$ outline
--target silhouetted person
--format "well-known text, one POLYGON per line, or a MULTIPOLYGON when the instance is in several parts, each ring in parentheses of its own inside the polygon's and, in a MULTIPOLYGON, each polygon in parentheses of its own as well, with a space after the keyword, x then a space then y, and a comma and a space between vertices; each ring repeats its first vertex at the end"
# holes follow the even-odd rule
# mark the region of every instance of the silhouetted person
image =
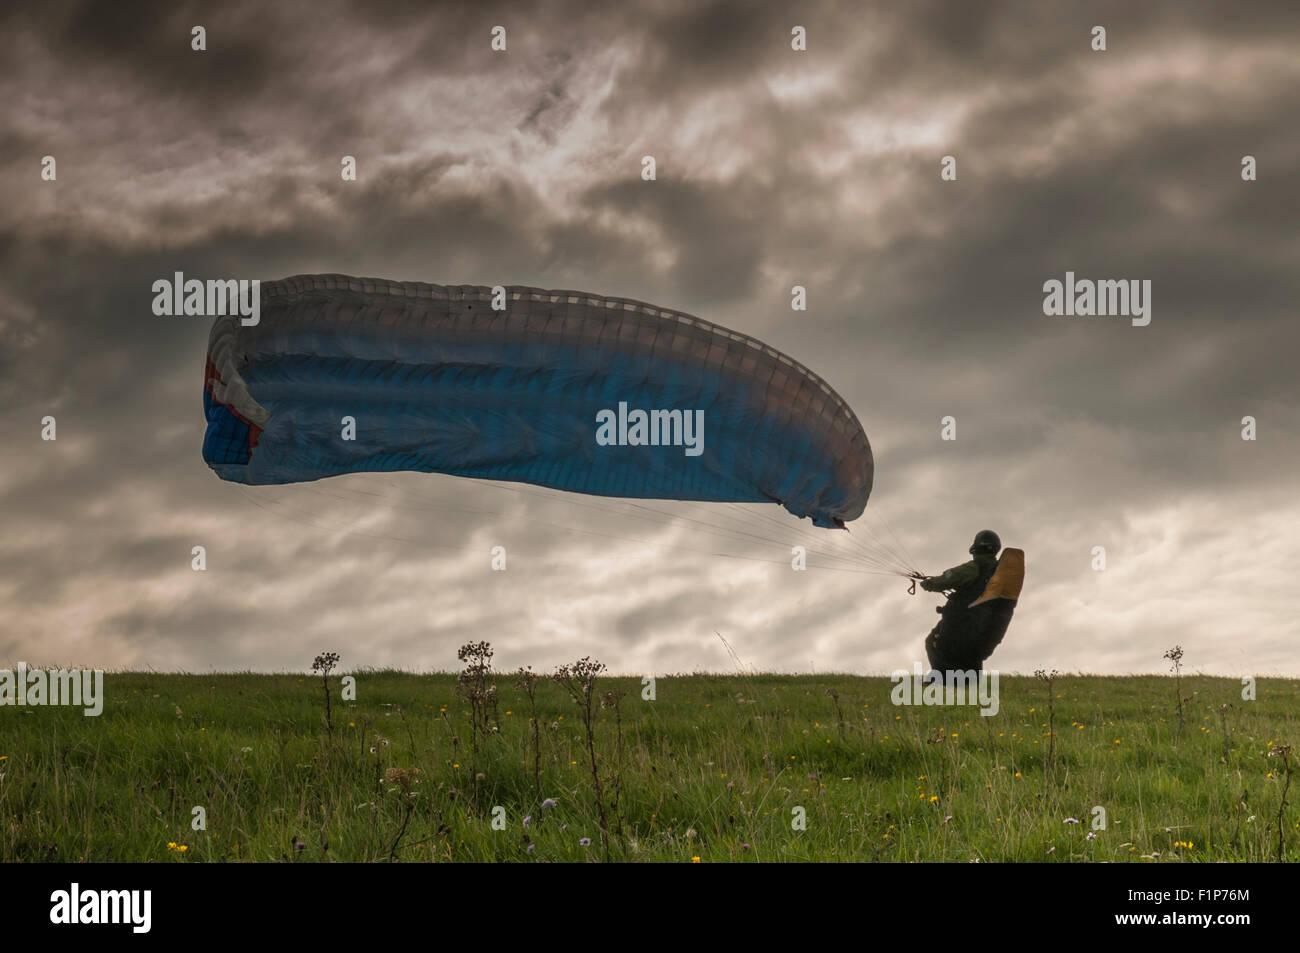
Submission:
POLYGON ((936 576, 926 577, 919 582, 923 589, 934 592, 954 590, 939 611, 941 618, 926 638, 925 647, 931 668, 941 673, 956 671, 979 671, 994 647, 987 644, 983 636, 985 606, 969 609, 970 604, 982 596, 998 565, 997 554, 1001 548, 1000 538, 992 530, 981 530, 975 537, 969 551, 973 558, 936 576))

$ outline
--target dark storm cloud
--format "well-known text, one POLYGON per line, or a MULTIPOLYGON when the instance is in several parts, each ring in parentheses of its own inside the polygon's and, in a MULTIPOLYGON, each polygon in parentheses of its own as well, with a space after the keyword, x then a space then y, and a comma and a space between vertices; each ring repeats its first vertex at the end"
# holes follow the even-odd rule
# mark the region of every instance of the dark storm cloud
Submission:
POLYGON ((621 220, 648 224, 665 246, 675 250, 676 260, 663 278, 671 283, 671 292, 681 300, 700 302, 701 306, 744 299, 751 296, 768 241, 758 209, 761 198, 753 187, 717 189, 705 183, 668 180, 649 193, 637 183, 621 182, 584 195, 584 212, 596 219, 605 211, 621 220))
POLYGON ((882 513, 932 572, 961 559, 970 533, 989 524, 1030 552, 1031 585, 999 659, 1007 667, 1154 669, 1167 642, 1184 639, 1213 667, 1249 666, 1223 644, 1247 645, 1259 663, 1284 667, 1296 609, 1278 568, 1295 563, 1294 420, 1300 143, 1295 50, 1300 10, 1290 4, 824 3, 791 10, 736 2, 617 5, 414 4, 39 4, 5 11, 0 49, 18 74, 0 81, 8 107, 0 133, 0 435, 7 453, 0 475, 0 605, 11 620, 0 654, 155 667, 291 668, 332 644, 353 664, 446 667, 463 641, 490 638, 504 667, 596 654, 627 672, 734 667, 715 631, 758 668, 884 670, 910 665, 932 615, 888 577, 786 569, 791 539, 774 531, 770 543, 591 499, 405 474, 350 477, 294 488, 223 485, 199 459, 206 322, 153 317, 151 281, 172 275, 273 277, 327 271, 401 279, 574 288, 653 301, 756 334, 814 368, 846 397, 870 433, 879 466, 869 518, 882 513), (1080 276, 1152 279, 1153 323, 1044 317, 1042 283, 1070 269, 1080 276), (1264 564, 1232 592, 1246 625, 1226 631, 1208 565, 1264 564), (506 574, 486 571, 492 545, 511 553, 506 574), (1238 439, 1243 415, 1260 417, 1260 442, 1238 439), (509 54, 487 50, 494 25, 509 29, 509 54), (58 184, 38 181, 44 154, 59 158, 58 184), (808 287, 810 311, 790 312, 791 285, 808 287), (958 417, 959 440, 939 442, 939 417, 958 417), (43 415, 58 417, 59 441, 37 441, 43 415), (1113 568, 1091 572, 1092 546, 1107 545, 1113 568), (359 181, 339 180, 341 156, 358 156, 359 181), (192 25, 208 28, 208 53, 189 51, 192 25), (1257 155, 1261 180, 1241 182, 1239 161, 1257 155), (940 182, 939 158, 957 156, 958 181, 940 182), (1088 49, 1095 23, 1109 28, 1107 53, 1088 49), (790 52, 794 24, 808 28, 808 53, 790 52), (208 548, 207 572, 190 570, 191 546, 208 548), (645 154, 657 158, 657 182, 639 179, 645 154))
POLYGON ((39 43, 55 59, 87 71, 105 67, 177 95, 205 100, 248 97, 266 85, 275 67, 274 41, 249 14, 258 5, 248 4, 219 5, 158 0, 141 0, 116 7, 92 2, 39 4, 12 8, 6 19, 11 33, 39 43), (212 60, 205 62, 189 54, 190 29, 198 24, 226 38, 224 42, 211 45, 212 60))

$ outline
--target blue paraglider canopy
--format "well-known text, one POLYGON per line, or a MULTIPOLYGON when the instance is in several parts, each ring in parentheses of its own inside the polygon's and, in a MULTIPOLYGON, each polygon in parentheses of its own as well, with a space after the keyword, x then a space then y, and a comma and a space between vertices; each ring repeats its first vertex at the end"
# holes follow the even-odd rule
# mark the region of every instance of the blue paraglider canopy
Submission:
POLYGON ((306 275, 261 284, 261 321, 245 327, 237 316, 218 317, 211 331, 205 375, 205 460, 222 479, 248 484, 277 484, 316 480, 348 472, 411 470, 534 484, 579 493, 631 498, 776 503, 822 527, 840 527, 862 514, 873 484, 873 458, 867 438, 852 410, 822 379, 794 360, 755 339, 688 315, 635 301, 576 292, 507 287, 495 301, 491 287, 437 285, 331 275, 306 275))

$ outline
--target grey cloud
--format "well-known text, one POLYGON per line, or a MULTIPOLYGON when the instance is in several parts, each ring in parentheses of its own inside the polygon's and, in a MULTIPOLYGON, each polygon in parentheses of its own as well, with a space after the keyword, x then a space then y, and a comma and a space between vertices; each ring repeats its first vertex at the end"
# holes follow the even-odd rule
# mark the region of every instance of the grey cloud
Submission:
POLYGON ((266 277, 328 271, 404 279, 589 289, 675 307, 757 335, 816 369, 857 409, 877 452, 876 492, 864 523, 883 513, 930 572, 960 561, 973 531, 991 525, 1029 552, 1029 588, 997 662, 1021 669, 1160 670, 1159 652, 1181 638, 1212 671, 1260 665, 1294 672, 1295 598, 1282 570, 1300 558, 1294 533, 1300 392, 1294 371, 1300 113, 1294 104, 1300 9, 1285 3, 1033 4, 1029 3, 815 4, 795 12, 727 2, 678 6, 335 4, 326 7, 48 4, 5 11, 0 47, 23 74, 0 82, 10 108, 0 126, 0 513, 0 609, 9 621, 0 656, 79 655, 92 663, 283 670, 335 645, 351 665, 452 666, 459 643, 490 637, 503 665, 547 665, 589 654, 634 672, 733 667, 714 630, 760 669, 887 671, 918 659, 933 604, 888 577, 788 568, 790 537, 756 521, 772 542, 724 537, 622 504, 407 474, 357 476, 299 487, 246 488, 220 483, 199 459, 206 322, 151 316, 149 283, 172 273, 266 277), (1065 273, 1153 280, 1153 324, 1043 316, 1041 282, 1065 273), (490 55, 487 31, 500 21, 510 30, 510 53, 490 55), (487 572, 487 548, 500 543, 512 554, 507 574, 487 572), (58 185, 39 182, 38 161, 49 151, 60 159, 58 185), (190 24, 209 27, 209 54, 188 53, 190 24), (189 573, 189 546, 209 546, 209 573, 189 573), (1087 50, 1092 23, 1109 27, 1110 52, 1087 50), (38 441, 40 416, 58 416, 59 443, 38 441), (638 161, 647 152, 659 159, 659 181, 641 182, 638 161), (360 181, 339 181, 340 155, 358 155, 360 181), (789 311, 790 285, 808 286, 810 311, 789 311), (793 23, 809 27, 809 53, 789 51, 793 23), (939 181, 939 157, 958 156, 958 182, 939 181), (1259 442, 1238 439, 1243 415, 1260 417, 1259 442), (1240 181, 1244 153, 1260 157, 1259 182, 1240 181), (1111 552, 1107 574, 1088 568, 1092 545, 1111 552), (937 439, 944 414, 959 419, 957 443, 937 439), (1213 566, 1235 575, 1226 590, 1213 586, 1213 566))

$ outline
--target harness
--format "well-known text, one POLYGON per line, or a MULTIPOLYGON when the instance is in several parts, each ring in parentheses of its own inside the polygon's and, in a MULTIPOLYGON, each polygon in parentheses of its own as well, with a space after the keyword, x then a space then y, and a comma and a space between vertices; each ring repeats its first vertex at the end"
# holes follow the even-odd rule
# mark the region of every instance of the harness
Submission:
MULTIPOLYGON (((978 577, 955 590, 944 605, 939 611, 944 621, 954 624, 968 613, 978 613, 981 607, 972 610, 968 607, 983 594, 997 568, 997 561, 992 559, 991 564, 981 568, 978 577)), ((978 560, 976 564, 980 568, 978 560)))

